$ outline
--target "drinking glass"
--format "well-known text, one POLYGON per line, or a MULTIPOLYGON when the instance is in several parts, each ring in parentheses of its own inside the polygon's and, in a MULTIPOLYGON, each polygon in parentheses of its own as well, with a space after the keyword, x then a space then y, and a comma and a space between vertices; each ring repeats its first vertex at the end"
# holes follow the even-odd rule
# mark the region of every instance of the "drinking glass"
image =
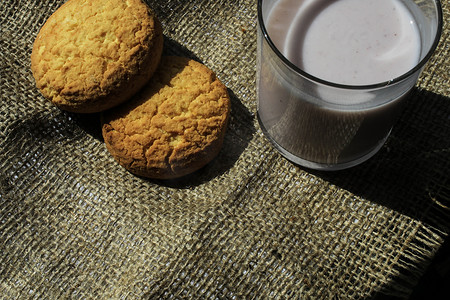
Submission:
POLYGON ((267 17, 277 0, 258 0, 257 65, 257 96, 258 102, 257 115, 260 127, 267 138, 282 155, 294 163, 308 168, 322 170, 338 170, 348 168, 364 162, 375 154, 384 144, 401 112, 407 96, 416 83, 423 68, 437 46, 442 31, 442 10, 439 0, 401 0, 410 11, 418 25, 420 36, 420 58, 417 64, 409 71, 394 79, 370 85, 346 85, 327 81, 309 74, 288 60, 275 45, 266 28, 267 17))

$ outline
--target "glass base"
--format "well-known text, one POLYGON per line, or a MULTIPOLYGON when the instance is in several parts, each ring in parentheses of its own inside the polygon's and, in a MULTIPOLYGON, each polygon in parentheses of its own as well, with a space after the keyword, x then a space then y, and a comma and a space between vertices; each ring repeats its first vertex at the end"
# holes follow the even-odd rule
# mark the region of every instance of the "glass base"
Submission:
POLYGON ((275 149, 287 159, 293 163, 306 168, 323 171, 336 171, 350 168, 360 164, 364 162, 376 154, 382 147, 389 136, 390 131, 385 138, 381 140, 379 144, 368 152, 361 156, 353 160, 332 164, 319 163, 317 162, 307 160, 297 156, 288 151, 275 141, 270 135, 263 124, 260 118, 259 113, 257 113, 257 118, 261 129, 266 138, 271 142, 275 149))

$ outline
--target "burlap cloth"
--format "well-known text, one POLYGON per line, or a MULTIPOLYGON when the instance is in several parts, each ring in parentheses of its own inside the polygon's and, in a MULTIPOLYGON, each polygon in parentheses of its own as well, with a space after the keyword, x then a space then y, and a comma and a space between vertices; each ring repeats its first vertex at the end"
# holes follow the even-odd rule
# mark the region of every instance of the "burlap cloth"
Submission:
MULTIPOLYGON (((0 116, 0 293, 2 299, 134 299, 138 298, 159 299, 199 298, 206 299, 340 299, 377 298, 383 295, 408 296, 450 231, 450 137, 449 24, 445 24, 439 48, 424 71, 405 110, 386 144, 376 156, 360 166, 344 171, 329 173, 313 172, 297 167, 280 156, 263 136, 256 120, 255 77, 256 53, 256 1, 245 0, 195 1, 150 1, 163 24, 165 37, 165 52, 196 58, 215 71, 230 90, 232 97, 232 117, 222 152, 211 164, 187 178, 167 182, 142 179, 128 173, 111 158, 101 138, 98 115, 80 115, 63 112, 49 104, 36 89, 30 70, 30 54, 35 36, 45 21, 64 1, 17 1, 2 0, 0 16, 1 99, 0 116)), ((450 20, 450 5, 444 0, 444 20, 450 20)))

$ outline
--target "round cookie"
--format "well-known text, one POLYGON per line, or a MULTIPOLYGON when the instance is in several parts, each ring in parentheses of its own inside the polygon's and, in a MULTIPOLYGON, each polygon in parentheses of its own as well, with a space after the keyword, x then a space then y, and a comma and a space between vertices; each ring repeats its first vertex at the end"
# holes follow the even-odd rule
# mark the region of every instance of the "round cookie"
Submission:
POLYGON ((63 110, 81 113, 91 113, 106 110, 127 100, 141 88, 152 76, 160 60, 163 46, 163 37, 161 24, 150 8, 141 0, 69 0, 50 16, 36 37, 31 56, 31 69, 37 86, 43 95, 63 110))
POLYGON ((230 100, 227 89, 211 70, 204 65, 191 59, 175 56, 162 57, 159 67, 150 81, 140 92, 127 102, 102 114, 102 132, 107 149, 120 164, 134 174, 155 179, 170 179, 186 175, 199 169, 212 160, 219 152, 222 146, 230 112, 230 100))

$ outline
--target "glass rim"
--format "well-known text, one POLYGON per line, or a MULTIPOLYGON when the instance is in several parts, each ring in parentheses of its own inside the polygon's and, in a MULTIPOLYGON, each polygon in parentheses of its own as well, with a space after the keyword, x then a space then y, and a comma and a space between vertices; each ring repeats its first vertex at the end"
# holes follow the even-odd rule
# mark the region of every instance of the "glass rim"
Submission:
POLYGON ((398 83, 409 77, 421 69, 427 62, 433 54, 439 43, 441 38, 443 23, 443 19, 442 6, 440 0, 431 0, 436 4, 437 14, 437 27, 435 36, 433 42, 425 56, 411 69, 405 73, 390 80, 384 81, 379 83, 362 85, 350 85, 337 83, 325 80, 310 74, 297 66, 290 61, 280 52, 271 39, 267 31, 262 13, 262 4, 264 0, 258 0, 257 5, 258 25, 262 32, 262 34, 270 47, 281 61, 295 72, 315 82, 332 87, 344 89, 365 90, 374 89, 384 87, 398 83))

